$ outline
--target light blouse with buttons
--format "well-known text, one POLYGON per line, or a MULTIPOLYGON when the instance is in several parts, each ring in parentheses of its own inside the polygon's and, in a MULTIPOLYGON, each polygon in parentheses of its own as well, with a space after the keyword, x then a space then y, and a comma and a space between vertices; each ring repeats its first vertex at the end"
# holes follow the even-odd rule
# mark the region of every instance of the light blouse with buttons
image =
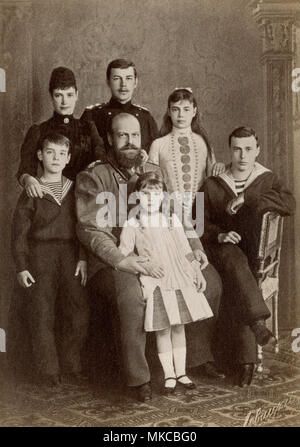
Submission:
POLYGON ((179 129, 173 128, 172 132, 163 137, 157 139, 152 143, 149 154, 149 161, 157 164, 161 167, 166 185, 169 193, 177 192, 181 193, 188 192, 192 192, 192 198, 194 199, 196 193, 200 188, 205 178, 210 175, 214 164, 216 162, 214 154, 209 154, 205 140, 198 134, 191 131, 191 129, 179 129))

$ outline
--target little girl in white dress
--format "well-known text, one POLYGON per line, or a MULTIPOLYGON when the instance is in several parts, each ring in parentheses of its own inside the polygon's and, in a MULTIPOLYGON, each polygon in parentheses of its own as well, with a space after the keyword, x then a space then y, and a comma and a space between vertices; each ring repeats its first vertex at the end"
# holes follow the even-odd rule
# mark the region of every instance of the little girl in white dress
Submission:
POLYGON ((145 331, 155 331, 159 358, 163 368, 165 379, 165 393, 168 394, 174 391, 177 382, 188 388, 195 388, 194 384, 186 375, 186 345, 184 324, 212 317, 213 313, 203 293, 206 285, 199 263, 194 256, 180 221, 174 213, 169 217, 160 211, 165 189, 162 177, 156 172, 149 172, 140 176, 136 184, 136 191, 139 191, 140 206, 139 213, 128 219, 121 233, 120 251, 126 256, 136 251, 139 256, 143 256, 149 259, 147 269, 152 276, 141 275, 140 280, 146 302, 145 321, 145 331))

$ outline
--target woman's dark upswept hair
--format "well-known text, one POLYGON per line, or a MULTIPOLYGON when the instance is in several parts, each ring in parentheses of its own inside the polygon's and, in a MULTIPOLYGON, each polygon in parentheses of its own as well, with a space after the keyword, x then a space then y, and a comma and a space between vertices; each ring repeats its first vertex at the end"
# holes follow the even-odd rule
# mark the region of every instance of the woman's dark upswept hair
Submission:
POLYGON ((191 125, 192 132, 199 134, 204 140, 207 146, 208 151, 208 155, 212 160, 212 148, 209 142, 207 134, 205 130, 201 125, 199 121, 199 116, 197 103, 194 96, 192 92, 187 89, 181 88, 183 89, 177 89, 172 92, 168 99, 168 109, 164 116, 162 125, 160 131, 160 137, 164 136, 170 133, 173 127, 171 119, 168 113, 171 103, 175 103, 179 101, 186 100, 193 104, 193 107, 197 108, 196 114, 193 118, 191 125))

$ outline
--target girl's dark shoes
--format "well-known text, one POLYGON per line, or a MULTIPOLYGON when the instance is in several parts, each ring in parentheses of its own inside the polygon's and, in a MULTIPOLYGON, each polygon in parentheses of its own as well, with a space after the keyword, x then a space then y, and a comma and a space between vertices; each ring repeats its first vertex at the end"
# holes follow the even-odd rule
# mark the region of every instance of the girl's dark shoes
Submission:
POLYGON ((184 387, 184 388, 188 390, 195 389, 196 387, 195 383, 191 381, 190 380, 186 375, 182 375, 178 377, 177 378, 177 383, 184 387), (182 378, 186 378, 190 381, 182 381, 179 379, 184 379, 182 378))
POLYGON ((176 386, 177 381, 175 377, 169 377, 165 379, 164 392, 165 395, 170 395, 174 393, 176 386), (168 385, 170 386, 167 386, 168 385))

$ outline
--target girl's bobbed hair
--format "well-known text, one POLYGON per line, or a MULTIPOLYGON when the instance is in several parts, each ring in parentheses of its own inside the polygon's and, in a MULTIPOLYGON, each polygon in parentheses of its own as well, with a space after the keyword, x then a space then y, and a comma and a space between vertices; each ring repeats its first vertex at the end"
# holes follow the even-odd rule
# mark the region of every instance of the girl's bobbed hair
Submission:
POLYGON ((137 181, 135 187, 135 191, 141 191, 144 187, 149 186, 157 186, 161 187, 163 191, 167 191, 167 189, 162 176, 159 172, 154 171, 150 171, 140 175, 140 176, 137 181))

